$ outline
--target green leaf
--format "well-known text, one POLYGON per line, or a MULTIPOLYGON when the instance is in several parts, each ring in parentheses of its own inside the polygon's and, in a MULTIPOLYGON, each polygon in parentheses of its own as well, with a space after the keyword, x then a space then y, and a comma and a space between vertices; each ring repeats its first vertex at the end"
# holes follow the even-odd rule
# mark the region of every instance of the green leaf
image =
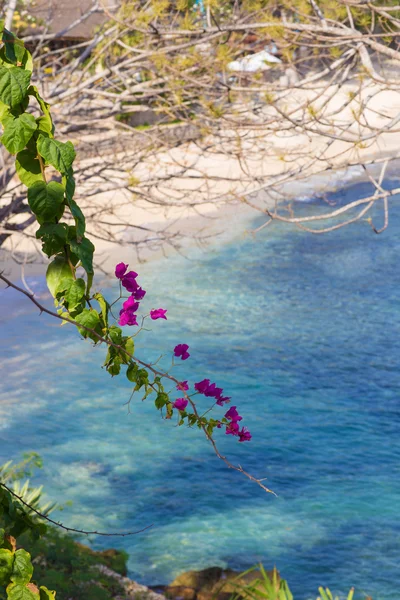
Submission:
POLYGON ((52 224, 54 223, 43 223, 36 233, 36 238, 42 240, 42 249, 45 254, 50 257, 62 251, 67 242, 68 226, 64 223, 52 224))
POLYGON ((93 295, 94 299, 96 299, 99 304, 101 310, 103 321, 106 327, 108 326, 108 312, 110 307, 109 303, 105 300, 104 296, 100 293, 97 293, 93 295))
MULTIPOLYGON (((5 534, 5 530, 1 528, 0 529, 0 545, 1 547, 4 543, 5 534)), ((1 501, 1 497, 0 495, 0 499, 1 501)))
POLYGON ((4 46, 0 51, 0 60, 15 66, 21 66, 25 69, 32 72, 33 68, 33 64, 31 54, 26 49, 22 40, 18 39, 15 35, 6 29, 3 30, 2 41, 4 42, 4 46))
POLYGON ((139 369, 136 363, 131 363, 128 368, 126 372, 126 375, 129 381, 134 382, 136 383, 139 369))
POLYGON ((2 102, 0 102, 0 120, 2 123, 5 118, 6 117, 10 115, 10 107, 5 104, 2 102))
POLYGON ((93 281, 94 275, 94 273, 87 273, 87 282, 86 291, 86 295, 89 296, 93 281))
POLYGON ((158 393, 156 398, 155 401, 155 405, 157 409, 160 409, 164 407, 167 403, 169 399, 168 394, 164 393, 166 392, 161 392, 159 393, 158 393))
POLYGON ((39 104, 40 108, 44 115, 40 117, 37 120, 39 130, 49 134, 52 137, 54 133, 54 126, 51 115, 50 108, 50 104, 45 101, 40 95, 38 90, 36 86, 30 86, 28 90, 28 94, 32 96, 36 99, 39 104))
POLYGON ((61 279, 56 289, 55 294, 56 298, 59 299, 65 296, 65 295, 69 290, 75 279, 71 278, 65 277, 61 279))
POLYGON ((28 150, 23 150, 17 154, 15 164, 17 173, 22 183, 28 187, 32 186, 35 182, 39 181, 43 181, 43 177, 41 172, 40 163, 37 158, 36 154, 28 150))
POLYGON ((33 574, 33 566, 31 561, 31 557, 29 553, 23 549, 20 549, 15 552, 14 560, 11 577, 10 578, 12 582, 21 584, 25 584, 29 582, 33 574))
POLYGON ((11 574, 14 557, 14 553, 7 549, 1 548, 0 551, 0 586, 5 586, 9 583, 11 574))
POLYGON ((32 584, 22 585, 22 584, 11 583, 7 588, 7 600, 40 600, 39 593, 33 590, 38 589, 32 584))
POLYGON ((109 332, 109 336, 113 343, 117 345, 121 345, 122 341, 122 330, 118 327, 114 325, 112 325, 109 329, 108 334, 109 332))
POLYGON ((37 124, 35 118, 30 114, 24 113, 15 118, 11 115, 3 120, 4 132, 1 138, 1 141, 6 148, 12 155, 23 150, 37 128, 37 124))
POLYGON ((141 387, 146 386, 147 386, 148 382, 148 372, 143 368, 137 371, 136 377, 135 381, 136 381, 135 391, 140 390, 141 387))
POLYGON ((21 103, 25 96, 29 85, 31 73, 19 67, 14 67, 8 68, 4 67, 0 67, 0 100, 7 105, 13 108, 14 107, 21 103))
POLYGON ((49 265, 46 274, 46 280, 49 290, 53 297, 55 297, 57 289, 62 279, 67 278, 73 280, 73 275, 69 264, 65 257, 61 256, 57 256, 49 265))
POLYGON ((37 142, 38 153, 44 158, 47 163, 55 167, 58 171, 64 175, 69 171, 76 156, 74 147, 70 141, 64 143, 42 135, 39 135, 37 142))
POLYGON ((44 182, 35 182, 28 190, 28 201, 29 205, 36 216, 39 223, 41 224, 45 222, 60 218, 63 212, 64 192, 64 188, 59 182, 52 181, 47 184, 44 182))
POLYGON ((131 359, 134 353, 134 341, 132 337, 124 337, 122 340, 122 345, 126 351, 129 355, 129 359, 124 353, 122 356, 124 363, 128 363, 131 359))
MULTIPOLYGON (((75 321, 84 326, 90 329, 95 330, 101 335, 100 322, 100 317, 98 313, 95 309, 89 309, 85 308, 80 314, 75 317, 75 321)), ((90 337, 93 341, 98 342, 98 338, 90 332, 83 328, 78 327, 80 334, 85 338, 90 337)))
POLYGON ((41 586, 40 589, 40 600, 56 600, 56 593, 57 592, 48 590, 47 587, 43 586, 41 586))
POLYGON ((87 273, 93 273, 93 256, 95 248, 91 241, 84 237, 80 243, 76 239, 70 241, 70 245, 71 249, 79 258, 81 262, 83 267, 87 273))
POLYGON ((121 364, 122 362, 120 357, 116 356, 111 363, 107 367, 107 371, 113 376, 119 375, 121 368, 121 364))
POLYGON ((67 200, 70 210, 75 220, 77 237, 78 241, 82 239, 84 235, 86 227, 85 218, 80 208, 74 199, 67 200))
POLYGON ((73 176, 73 171, 71 167, 63 177, 63 183, 65 187, 66 192, 66 196, 68 203, 71 201, 74 195, 75 191, 75 180, 73 176))
POLYGON ((68 303, 68 309, 71 311, 81 303, 81 301, 85 294, 86 285, 84 280, 81 278, 73 281, 67 292, 65 298, 68 303))
POLYGON ((85 218, 80 208, 76 202, 73 198, 75 191, 75 180, 73 176, 73 171, 71 167, 62 180, 65 190, 66 199, 70 209, 71 213, 74 218, 76 226, 76 235, 79 242, 84 235, 86 227, 85 218))
MULTIPOLYGON (((350 590, 348 595, 347 600, 353 600, 354 594, 354 588, 350 588, 352 589, 350 590)), ((292 598, 291 600, 293 600, 292 598)))
POLYGON ((190 426, 193 426, 197 421, 197 416, 194 414, 189 414, 188 417, 188 421, 190 426))

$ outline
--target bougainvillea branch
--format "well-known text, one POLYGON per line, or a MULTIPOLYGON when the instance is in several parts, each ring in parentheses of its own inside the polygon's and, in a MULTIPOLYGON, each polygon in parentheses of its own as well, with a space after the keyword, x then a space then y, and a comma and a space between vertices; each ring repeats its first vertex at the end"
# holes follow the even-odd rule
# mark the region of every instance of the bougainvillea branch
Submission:
MULTIPOLYGON (((241 466, 232 464, 219 450, 210 430, 210 421, 213 430, 221 421, 229 429, 236 429, 234 424, 241 419, 233 405, 228 411, 223 421, 209 420, 199 414, 196 404, 191 397, 187 394, 188 388, 187 382, 182 382, 172 375, 159 370, 150 364, 129 353, 125 344, 117 343, 110 337, 105 337, 95 329, 80 323, 64 314, 60 314, 49 309, 38 301, 33 295, 7 278, 4 274, 0 274, 0 278, 5 284, 26 296, 40 311, 60 320, 73 324, 80 329, 80 333, 85 337, 90 337, 94 343, 103 342, 109 347, 114 349, 118 354, 124 356, 124 362, 130 361, 150 371, 155 377, 160 379, 164 378, 174 383, 177 389, 192 408, 195 419, 189 426, 197 424, 210 442, 217 457, 223 461, 227 467, 241 473, 258 485, 266 492, 276 495, 272 490, 265 486, 262 479, 254 477, 241 466)), ((162 394, 159 405, 165 400, 165 405, 159 407, 167 406, 167 419, 172 417, 172 403, 168 399, 168 394, 163 390, 158 396, 162 394)), ((195 384, 196 391, 203 390, 207 392, 211 385, 208 379, 195 384)), ((108 370, 112 369, 112 365, 108 364, 108 370)), ((209 393, 219 389, 214 387, 209 393)), ((146 388, 145 395, 149 392, 146 388)))
MULTIPOLYGON (((112 377, 119 375, 123 369, 127 378, 133 385, 132 395, 138 391, 144 391, 143 399, 155 393, 154 405, 164 418, 171 420, 174 414, 178 416, 178 425, 197 426, 211 443, 215 453, 228 467, 242 473, 267 492, 272 492, 263 483, 239 466, 234 465, 220 453, 213 437, 214 428, 225 429, 226 434, 245 442, 252 438, 247 428, 238 426, 242 419, 234 405, 218 420, 209 416, 212 407, 226 405, 230 400, 216 384, 206 378, 194 384, 194 392, 189 393, 190 387, 187 381, 180 381, 166 371, 135 356, 136 335, 125 335, 122 328, 138 326, 138 308, 146 293, 137 282, 138 273, 128 270, 128 265, 119 262, 114 273, 119 282, 120 296, 110 304, 101 292, 92 292, 94 274, 93 263, 94 245, 86 236, 85 216, 74 198, 75 186, 73 167, 75 152, 72 142, 62 142, 54 138, 54 127, 49 105, 31 82, 33 66, 32 58, 22 42, 0 24, 3 45, 0 50, 0 121, 3 128, 2 143, 9 153, 15 156, 15 168, 20 181, 26 186, 28 204, 39 226, 35 237, 41 241, 43 253, 50 259, 46 274, 46 283, 55 303, 56 311, 45 308, 33 295, 15 284, 1 274, 0 279, 9 286, 28 297, 40 311, 75 326, 82 337, 91 340, 95 345, 104 343, 108 349, 104 366, 112 377), (193 398, 197 393, 215 401, 213 406, 200 414, 193 398), (172 391, 165 391, 164 381, 172 382, 180 397, 171 400, 172 391), (116 319, 111 308, 119 301, 124 301, 116 319)), ((55 600, 55 593, 42 586, 38 588, 31 580, 33 569, 29 553, 22 549, 17 550, 16 537, 27 530, 41 536, 46 521, 67 531, 86 534, 126 536, 139 532, 111 533, 73 529, 57 522, 26 502, 21 496, 0 481, 0 513, 6 529, 0 529, 0 587, 6 588, 7 600, 55 600)), ((186 343, 177 343, 173 350, 171 369, 175 359, 184 361, 190 358, 189 347, 186 343)), ((141 319, 167 320, 166 308, 154 308, 141 319)))
MULTIPOLYGON (((115 275, 119 283, 119 296, 111 303, 99 292, 92 292, 94 273, 93 264, 94 244, 87 238, 85 216, 74 198, 75 186, 73 167, 75 152, 72 142, 62 142, 54 138, 54 127, 49 105, 31 82, 33 65, 31 56, 19 39, 1 27, 3 46, 0 50, 0 119, 3 129, 1 141, 10 154, 15 156, 16 173, 27 189, 28 204, 38 224, 36 238, 41 241, 43 253, 50 259, 46 274, 46 282, 55 304, 55 310, 51 310, 39 302, 34 295, 15 284, 2 273, 0 278, 6 285, 25 295, 41 312, 75 326, 82 337, 90 340, 96 345, 103 343, 107 346, 107 355, 103 366, 113 378, 123 372, 133 387, 128 406, 135 392, 144 392, 143 399, 155 394, 154 405, 164 418, 170 420, 175 415, 180 426, 197 427, 203 432, 217 456, 229 468, 241 473, 269 493, 273 492, 241 466, 232 464, 219 450, 213 435, 215 429, 225 429, 225 434, 244 442, 251 441, 251 432, 240 424, 243 419, 235 406, 231 406, 221 418, 214 418, 209 415, 213 407, 224 407, 231 399, 223 394, 223 389, 206 378, 192 385, 169 374, 176 361, 186 361, 192 356, 188 344, 181 342, 176 344, 171 355, 171 368, 163 370, 155 363, 145 362, 135 355, 135 342, 146 318, 154 321, 167 320, 167 308, 152 308, 149 314, 141 317, 141 325, 134 335, 125 335, 126 327, 138 327, 138 310, 146 292, 137 282, 138 273, 128 270, 128 264, 122 263, 116 264, 115 275), (199 410, 194 399, 195 394, 212 399, 214 404, 206 410, 199 410), (173 383, 173 390, 167 391, 164 387, 164 382, 173 383), (115 305, 122 302, 118 316, 114 316, 115 305), (180 397, 171 399, 172 393, 180 397)), ((30 581, 33 571, 29 554, 8 541, 28 529, 37 536, 41 534, 46 521, 67 531, 86 534, 127 536, 137 532, 113 533, 80 530, 68 527, 46 516, 30 505, 3 483, 0 487, 0 510, 7 529, 0 531, 0 553, 7 565, 0 578, 0 586, 6 587, 7 599, 54 600, 55 594, 43 587, 39 589, 30 581), (25 574, 19 573, 17 564, 24 563, 25 574)))

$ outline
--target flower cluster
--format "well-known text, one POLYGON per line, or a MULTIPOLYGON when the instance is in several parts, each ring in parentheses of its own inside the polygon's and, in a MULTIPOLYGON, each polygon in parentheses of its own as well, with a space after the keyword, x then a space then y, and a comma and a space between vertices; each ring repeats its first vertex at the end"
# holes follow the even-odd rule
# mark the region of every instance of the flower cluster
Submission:
POLYGON ((225 417, 229 422, 226 427, 226 434, 240 437, 239 438, 239 442, 250 441, 251 437, 252 437, 248 429, 244 427, 240 430, 238 423, 242 420, 242 418, 237 411, 237 406, 233 406, 225 413, 225 417))
MULTIPOLYGON (((131 296, 123 303, 123 307, 120 311, 119 325, 123 326, 127 325, 129 326, 138 325, 136 313, 139 307, 139 300, 143 299, 146 293, 139 285, 136 280, 139 275, 133 271, 126 272, 128 268, 127 264, 121 262, 116 266, 115 273, 116 277, 120 280, 123 287, 129 292, 131 292, 131 296)), ((150 316, 153 321, 161 318, 167 320, 166 314, 167 310, 160 308, 158 309, 150 310, 150 316)))
MULTIPOLYGON (((118 325, 138 325, 137 320, 137 311, 139 307, 139 301, 142 300, 146 293, 137 282, 138 273, 131 271, 127 272, 128 265, 121 262, 116 266, 115 273, 116 277, 120 280, 121 284, 131 295, 123 304, 119 317, 118 325)), ((237 410, 236 406, 232 406, 225 414, 223 419, 218 421, 213 421, 213 426, 219 428, 226 427, 225 433, 239 438, 239 442, 250 441, 252 437, 248 429, 244 427, 240 428, 239 423, 242 419, 237 410)), ((223 389, 208 379, 204 379, 194 384, 194 388, 196 392, 203 395, 208 398, 214 398, 217 405, 222 406, 230 402, 231 397, 223 396, 223 389)), ((174 402, 169 404, 169 406, 181 412, 181 416, 185 417, 185 411, 189 402, 189 397, 185 393, 190 389, 187 380, 177 383, 176 388, 178 391, 183 392, 185 397, 177 398, 174 402)), ((188 344, 180 343, 174 347, 173 353, 174 357, 179 358, 184 361, 190 357, 189 348, 188 344)), ((160 308, 150 310, 150 317, 152 320, 163 319, 167 319, 166 314, 167 310, 160 308)), ((189 415, 189 423, 191 418, 196 415, 189 415)))
POLYGON ((230 401, 230 397, 226 397, 222 396, 223 390, 222 388, 217 387, 215 383, 211 383, 209 379, 205 379, 200 382, 194 384, 194 386, 197 392, 206 396, 207 397, 212 397, 216 399, 216 405, 222 406, 230 401))
POLYGON ((121 262, 116 266, 115 273, 116 277, 120 280, 122 285, 128 292, 132 293, 132 297, 137 301, 142 300, 147 292, 139 286, 136 280, 138 276, 137 272, 132 271, 126 272, 128 268, 128 265, 121 262))

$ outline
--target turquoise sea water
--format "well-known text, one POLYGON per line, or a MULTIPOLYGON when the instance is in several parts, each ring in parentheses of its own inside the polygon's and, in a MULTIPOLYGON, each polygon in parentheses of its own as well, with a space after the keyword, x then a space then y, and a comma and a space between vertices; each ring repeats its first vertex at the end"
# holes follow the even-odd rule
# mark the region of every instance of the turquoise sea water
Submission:
MULTIPOLYGON (((22 451, 36 450, 44 457, 45 469, 37 476, 52 499, 74 502, 59 517, 70 526, 108 530, 134 530, 153 523, 151 531, 125 540, 93 539, 95 547, 119 546, 130 552, 130 575, 147 584, 167 583, 181 571, 215 565, 244 569, 261 560, 267 568, 276 563, 298 600, 316 599, 318 586, 323 584, 342 594, 355 584, 361 599, 366 591, 376 600, 397 600, 400 596, 400 399, 400 321, 399 300, 400 214, 394 203, 389 230, 378 237, 363 223, 320 237, 276 226, 256 238, 240 238, 204 254, 193 251, 189 260, 181 257, 137 267, 142 285, 149 291, 143 307, 168 307, 169 322, 157 321, 138 343, 140 355, 151 360, 183 341, 189 344, 192 358, 179 366, 182 379, 196 381, 206 376, 219 383, 234 400, 254 436, 250 444, 239 444, 221 432, 217 436, 223 452, 258 476, 265 476, 279 498, 269 495, 218 461, 200 433, 161 420, 150 401, 134 401, 127 415, 129 388, 123 378, 113 380, 99 367, 104 352, 80 341, 73 331, 38 313, 25 299, 9 290, 1 290, 0 435, 0 461, 19 456, 22 451)), ((364 191, 363 185, 349 187, 338 199, 346 202, 364 191)), ((29 281, 39 291, 44 288, 42 280, 29 281)))

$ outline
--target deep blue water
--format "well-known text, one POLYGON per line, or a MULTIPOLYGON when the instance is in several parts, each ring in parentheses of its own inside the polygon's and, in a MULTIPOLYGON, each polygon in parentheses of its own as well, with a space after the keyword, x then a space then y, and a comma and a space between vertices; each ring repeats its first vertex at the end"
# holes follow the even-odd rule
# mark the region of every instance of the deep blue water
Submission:
MULTIPOLYGON (((155 524, 143 535, 110 542, 130 553, 130 575, 147 584, 167 583, 181 571, 215 565, 242 569, 262 560, 266 567, 276 564, 298 600, 316 599, 318 586, 324 584, 342 595, 354 584, 361 599, 366 591, 376 600, 397 600, 400 596, 400 396, 400 308, 400 213, 393 200, 389 230, 377 237, 364 222, 320 237, 277 226, 260 233, 256 239, 240 237, 203 254, 193 250, 190 259, 179 257, 137 267, 148 294, 143 306, 168 308, 169 322, 158 321, 137 341, 138 354, 151 360, 181 341, 190 344, 191 358, 176 371, 191 382, 207 376, 221 384, 239 408, 253 434, 253 442, 241 445, 222 433, 216 436, 224 453, 258 476, 266 476, 278 499, 266 493, 218 461, 200 433, 160 419, 150 400, 133 402, 129 416, 125 405, 130 390, 122 377, 112 380, 100 367, 104 351, 83 343, 69 327, 60 327, 11 290, 0 291, 1 327, 0 459, 17 458, 23 450, 38 450, 46 464, 37 477, 51 498, 74 503, 59 516, 66 524, 77 527, 127 530, 155 524)), ((362 192, 362 186, 352 186, 344 193, 344 202, 362 192)), ((94 547, 109 547, 110 539, 93 539, 94 547)), ((303 206, 301 211, 320 210, 316 204, 303 206)), ((39 290, 41 281, 29 282, 39 290)))

